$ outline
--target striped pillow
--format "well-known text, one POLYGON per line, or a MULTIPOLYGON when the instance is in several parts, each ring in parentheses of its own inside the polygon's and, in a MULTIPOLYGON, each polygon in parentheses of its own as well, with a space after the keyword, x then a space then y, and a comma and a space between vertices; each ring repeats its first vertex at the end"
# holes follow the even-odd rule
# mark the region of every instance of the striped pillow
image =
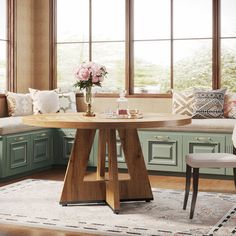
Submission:
POLYGON ((192 90, 189 90, 181 92, 177 91, 173 91, 172 104, 172 113, 175 114, 185 115, 192 116, 193 112, 193 107, 194 99, 193 92, 192 90))

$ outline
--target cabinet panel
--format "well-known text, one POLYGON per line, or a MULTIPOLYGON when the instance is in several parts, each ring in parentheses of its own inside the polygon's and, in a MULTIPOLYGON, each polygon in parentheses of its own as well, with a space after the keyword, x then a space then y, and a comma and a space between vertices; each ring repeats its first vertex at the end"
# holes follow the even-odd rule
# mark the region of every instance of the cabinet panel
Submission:
POLYGON ((5 164, 6 168, 6 176, 9 176, 22 173, 30 170, 30 152, 31 144, 30 135, 16 135, 14 136, 8 136, 7 141, 7 160, 5 164))
MULTIPOLYGON (((229 153, 234 153, 234 149, 233 151, 234 148, 232 140, 232 134, 227 134, 226 137, 226 152, 229 153)), ((230 175, 233 176, 233 169, 231 168, 226 168, 226 175, 230 175)))
POLYGON ((155 132, 151 131, 149 132, 141 132, 141 137, 143 145, 143 151, 144 157, 147 167, 147 169, 151 170, 174 171, 182 171, 182 135, 174 135, 167 132, 155 132))
MULTIPOLYGON (((71 152, 74 142, 75 135, 76 131, 76 129, 59 129, 55 131, 54 153, 54 162, 57 164, 67 165, 68 162, 70 157, 71 152)), ((93 165, 93 148, 92 148, 89 159, 88 165, 91 166, 93 165)))
MULTIPOLYGON (((225 152, 225 136, 223 135, 210 134, 196 133, 195 134, 191 133, 191 135, 185 134, 183 138, 183 148, 184 146, 183 159, 184 171, 186 170, 185 157, 188 153, 216 153, 225 152)), ((225 174, 225 168, 201 168, 199 173, 216 174, 225 174)))
POLYGON ((44 167, 49 166, 52 164, 52 145, 53 137, 49 129, 44 131, 35 133, 32 136, 33 153, 32 158, 32 169, 44 167))

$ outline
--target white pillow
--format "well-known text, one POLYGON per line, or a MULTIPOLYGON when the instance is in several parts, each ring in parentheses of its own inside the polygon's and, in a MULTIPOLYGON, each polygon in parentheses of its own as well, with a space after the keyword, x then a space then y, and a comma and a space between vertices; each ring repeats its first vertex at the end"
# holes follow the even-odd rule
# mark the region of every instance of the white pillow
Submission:
POLYGON ((74 92, 69 92, 65 93, 59 93, 59 100, 60 112, 63 113, 73 112, 77 112, 76 105, 76 97, 74 92))
POLYGON ((59 100, 58 89, 52 90, 40 90, 29 88, 30 94, 33 101, 33 110, 34 114, 52 113, 59 112, 60 109, 59 104, 59 100))
POLYGON ((30 94, 23 94, 19 93, 7 92, 6 94, 8 110, 9 116, 22 116, 29 115, 33 114, 33 105, 32 100, 30 94))

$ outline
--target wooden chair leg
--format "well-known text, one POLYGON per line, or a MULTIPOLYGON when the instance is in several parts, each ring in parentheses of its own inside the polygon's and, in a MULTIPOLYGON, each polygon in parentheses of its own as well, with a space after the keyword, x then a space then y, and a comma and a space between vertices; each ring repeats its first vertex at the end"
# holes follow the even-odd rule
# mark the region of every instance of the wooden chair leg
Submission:
POLYGON ((233 168, 234 178, 234 183, 236 189, 236 168, 233 168))
POLYGON ((186 210, 188 200, 190 188, 191 180, 191 168, 190 166, 186 164, 186 180, 185 191, 185 195, 184 200, 183 209, 186 210))
POLYGON ((199 168, 193 168, 193 192, 191 206, 190 215, 190 219, 192 219, 194 214, 195 207, 198 191, 199 174, 199 168))

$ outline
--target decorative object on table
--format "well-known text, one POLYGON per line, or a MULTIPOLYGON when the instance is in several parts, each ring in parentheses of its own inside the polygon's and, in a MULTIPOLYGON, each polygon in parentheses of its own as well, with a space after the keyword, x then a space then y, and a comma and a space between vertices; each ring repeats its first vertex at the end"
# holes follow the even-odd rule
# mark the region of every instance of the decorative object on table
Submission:
POLYGON ((199 199, 194 218, 189 221, 189 211, 182 211, 183 196, 184 192, 180 190, 160 189, 152 189, 154 196, 154 200, 149 203, 140 201, 135 203, 122 202, 122 214, 118 215, 114 214, 108 206, 102 204, 80 205, 76 205, 69 207, 61 207, 58 203, 58 196, 60 195, 63 182, 50 180, 27 179, 0 188, 0 197, 1 201, 0 208, 0 223, 50 229, 54 232, 57 230, 63 230, 80 234, 82 232, 90 234, 119 236, 142 235, 148 236, 153 235, 168 236, 179 235, 184 236, 210 235, 219 236, 234 235, 230 233, 235 230, 236 194, 227 194, 212 192, 205 192, 199 191, 198 196, 199 199))
POLYGON ((128 114, 127 112, 128 110, 128 100, 129 99, 125 98, 126 92, 125 90, 122 90, 119 95, 120 96, 117 100, 117 115, 121 117, 121 118, 123 117, 127 118, 128 114))
POLYGON ((80 90, 84 89, 84 102, 86 103, 87 107, 86 113, 83 115, 91 117, 96 115, 92 112, 92 110, 93 94, 92 89, 93 86, 97 86, 101 87, 101 82, 103 81, 107 74, 106 68, 104 66, 97 64, 93 62, 88 62, 86 63, 84 62, 77 68, 75 72, 76 82, 73 87, 79 87, 80 90))

